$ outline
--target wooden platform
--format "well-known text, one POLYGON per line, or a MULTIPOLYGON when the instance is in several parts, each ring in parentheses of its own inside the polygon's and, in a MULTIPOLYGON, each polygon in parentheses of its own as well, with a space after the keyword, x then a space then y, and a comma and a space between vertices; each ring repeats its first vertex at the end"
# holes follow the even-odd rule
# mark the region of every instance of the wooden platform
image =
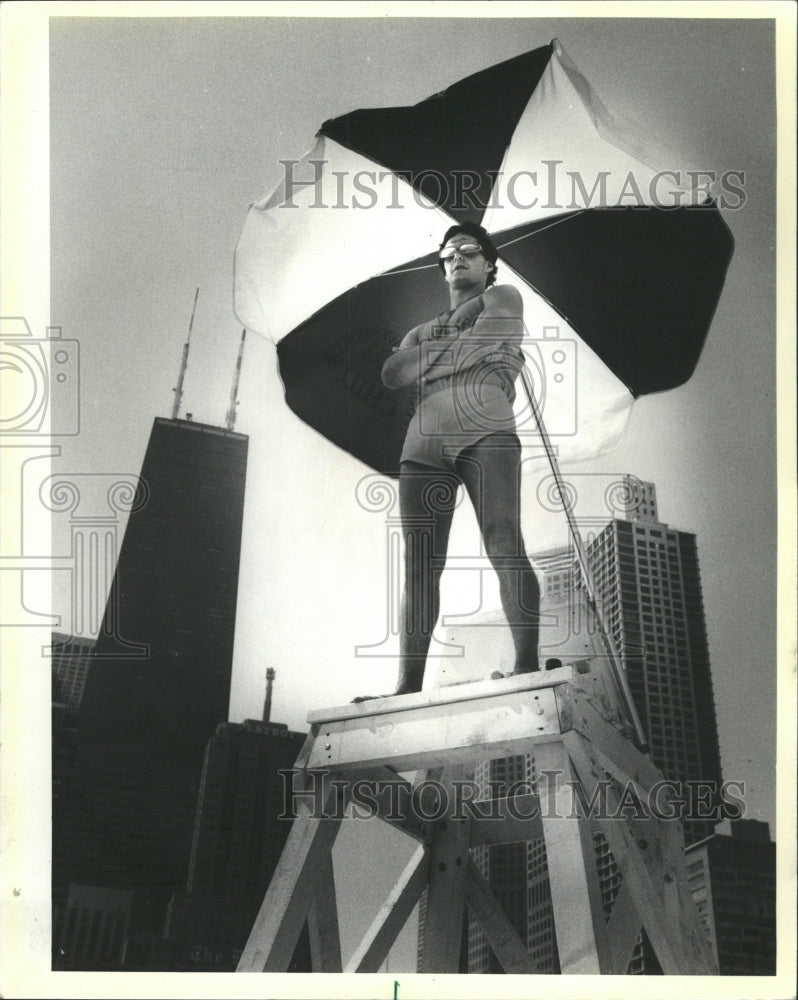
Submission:
POLYGON ((412 695, 389 697, 312 712, 308 718, 311 730, 297 763, 301 776, 316 793, 299 798, 296 820, 240 961, 238 971, 285 971, 304 923, 308 919, 314 971, 342 971, 331 850, 342 821, 336 798, 364 779, 374 783, 376 814, 412 838, 415 848, 406 867, 344 971, 377 971, 424 889, 429 893, 419 972, 456 972, 464 907, 477 919, 505 972, 536 972, 527 950, 468 852, 476 846, 541 839, 545 841, 559 961, 563 973, 625 974, 639 931, 644 928, 665 974, 710 974, 716 971, 685 880, 681 824, 620 807, 631 797, 645 804, 663 776, 632 743, 604 662, 584 660, 545 672, 448 686, 412 695), (547 781, 493 805, 490 816, 457 806, 457 780, 471 775, 478 761, 532 752, 537 770, 547 781), (623 881, 607 917, 595 855, 595 833, 604 834, 623 881), (451 809, 440 816, 426 807, 400 773, 414 771, 434 777, 451 809), (602 808, 578 808, 575 788, 584 803, 603 803, 602 808), (407 804, 397 814, 396 801, 407 804))

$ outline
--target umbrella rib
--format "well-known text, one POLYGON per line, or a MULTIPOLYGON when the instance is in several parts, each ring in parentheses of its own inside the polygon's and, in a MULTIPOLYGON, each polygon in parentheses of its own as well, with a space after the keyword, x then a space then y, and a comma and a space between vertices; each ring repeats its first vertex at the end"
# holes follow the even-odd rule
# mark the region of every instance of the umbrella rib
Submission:
POLYGON ((427 265, 421 265, 414 267, 398 269, 393 269, 382 274, 381 277, 385 277, 410 273, 416 271, 425 270, 439 267, 435 262, 427 265))
POLYGON ((533 231, 525 233, 499 246, 496 248, 500 251, 522 240, 534 237, 556 226, 572 220, 580 215, 585 213, 586 208, 556 219, 551 222, 547 225, 533 231))

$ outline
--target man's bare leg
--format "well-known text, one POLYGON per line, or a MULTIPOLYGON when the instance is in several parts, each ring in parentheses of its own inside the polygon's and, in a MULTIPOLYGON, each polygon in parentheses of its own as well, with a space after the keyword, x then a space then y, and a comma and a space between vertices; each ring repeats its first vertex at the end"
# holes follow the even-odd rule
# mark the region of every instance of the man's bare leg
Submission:
POLYGON ((532 672, 539 670, 538 653, 540 618, 540 590, 536 575, 526 554, 521 528, 520 485, 520 445, 516 436, 508 434, 494 434, 486 437, 462 453, 457 462, 457 469, 462 477, 476 512, 486 551, 498 576, 502 605, 512 634, 516 655, 513 674, 532 672))
MULTIPOLYGON (((405 579, 401 611, 400 663, 397 687, 392 695, 401 695, 421 691, 428 651, 439 612, 440 579, 443 571, 459 481, 454 475, 416 463, 406 462, 401 465, 399 485, 400 503, 403 530, 405 579)), ((356 697, 356 702, 390 695, 356 697)))

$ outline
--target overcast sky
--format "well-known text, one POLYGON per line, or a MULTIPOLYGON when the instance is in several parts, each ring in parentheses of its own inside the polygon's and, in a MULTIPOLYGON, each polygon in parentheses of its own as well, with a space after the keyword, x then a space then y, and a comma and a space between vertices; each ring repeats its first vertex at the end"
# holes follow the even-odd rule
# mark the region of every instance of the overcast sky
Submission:
MULTIPOLYGON (((775 647, 776 477, 775 454, 775 86, 773 21, 759 20, 284 18, 135 19, 56 18, 51 21, 50 113, 51 322, 81 343, 81 434, 64 440, 55 470, 66 473, 138 473, 154 416, 169 416, 195 289, 200 288, 182 410, 197 420, 223 425, 241 330, 232 309, 232 256, 249 204, 278 184, 281 158, 298 158, 310 148, 320 123, 355 108, 415 103, 471 73, 557 38, 613 114, 629 119, 673 153, 673 165, 745 172, 745 205, 724 215, 736 241, 734 257, 698 369, 686 387, 637 401, 624 443, 610 455, 568 471, 605 478, 628 472, 656 484, 661 521, 697 536, 725 777, 745 781, 749 817, 775 821, 775 647)), ((277 670, 272 718, 303 730, 308 710, 347 701, 360 692, 391 689, 397 660, 355 657, 354 646, 381 641, 385 630, 385 523, 358 505, 354 491, 368 470, 301 424, 283 402, 273 345, 253 334, 246 346, 236 429, 251 436, 230 718, 260 716, 267 665, 277 670)), ((567 542, 562 522, 539 512, 534 475, 525 486, 524 534, 532 550, 567 542)), ((55 573, 54 609, 71 629, 68 573, 55 573)), ((55 552, 68 554, 69 520, 63 515, 54 525, 55 552)), ((466 511, 453 535, 453 545, 469 545, 474 529, 466 511)), ((444 611, 459 612, 452 587, 444 588, 444 611)))

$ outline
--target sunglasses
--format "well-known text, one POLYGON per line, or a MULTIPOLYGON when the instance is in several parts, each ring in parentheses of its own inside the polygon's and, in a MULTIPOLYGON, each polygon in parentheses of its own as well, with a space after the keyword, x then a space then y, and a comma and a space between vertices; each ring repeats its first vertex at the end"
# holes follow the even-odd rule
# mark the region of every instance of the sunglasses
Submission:
POLYGON ((439 254, 439 260, 446 262, 451 261, 458 254, 465 258, 470 258, 479 254, 483 253, 482 248, 477 244, 468 243, 458 246, 449 246, 444 248, 439 254))

